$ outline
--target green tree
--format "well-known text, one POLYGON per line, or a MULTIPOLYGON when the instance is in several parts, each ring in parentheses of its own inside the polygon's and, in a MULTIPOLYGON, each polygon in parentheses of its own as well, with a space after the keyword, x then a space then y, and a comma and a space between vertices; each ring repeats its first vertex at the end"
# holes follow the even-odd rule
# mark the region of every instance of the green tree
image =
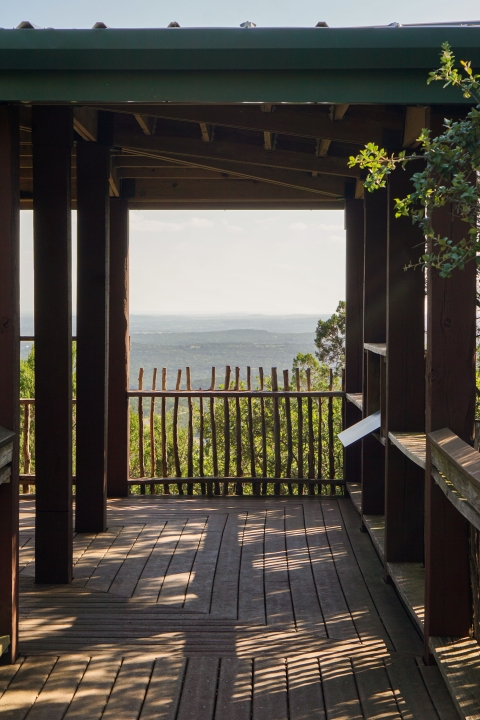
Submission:
POLYGON ((325 365, 332 368, 337 376, 340 374, 345 362, 345 335, 346 305, 345 301, 339 301, 336 311, 327 321, 319 320, 317 326, 315 338, 315 344, 317 348, 315 354, 321 364, 325 365))

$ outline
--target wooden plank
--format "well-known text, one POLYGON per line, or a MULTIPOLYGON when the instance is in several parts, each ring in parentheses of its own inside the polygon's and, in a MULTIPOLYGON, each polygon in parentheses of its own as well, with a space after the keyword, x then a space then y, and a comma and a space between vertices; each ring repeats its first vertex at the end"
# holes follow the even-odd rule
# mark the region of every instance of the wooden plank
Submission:
POLYGON ((287 688, 286 667, 285 661, 281 660, 274 661, 265 659, 255 659, 253 665, 254 669, 253 676, 253 697, 252 720, 288 720, 287 688))
POLYGON ((107 497, 124 497, 128 495, 129 459, 129 402, 125 392, 129 387, 130 358, 129 335, 129 239, 128 200, 121 198, 110 198, 110 239, 109 314, 109 347, 108 386, 108 418, 107 497))
POLYGON ((468 501, 464 496, 459 493, 451 482, 434 468, 432 468, 432 476, 437 484, 449 501, 457 510, 464 517, 476 528, 480 530, 480 514, 468 501))
POLYGON ((387 564, 387 570, 412 618, 423 633, 424 627, 425 605, 425 569, 422 563, 395 563, 391 562, 387 564))
MULTIPOLYGON (((227 477, 230 475, 230 413, 228 396, 226 397, 223 404, 224 406, 224 476, 227 477)), ((227 365, 225 371, 224 390, 230 390, 231 367, 227 365)), ((228 496, 228 482, 223 482, 223 494, 228 496)))
POLYGON ((360 410, 362 410, 363 404, 363 397, 362 393, 348 393, 347 391, 346 396, 347 400, 353 404, 360 410))
POLYGON ((256 512, 249 512, 247 517, 243 534, 241 562, 239 578, 238 619, 254 624, 265 624, 264 571, 264 540, 266 513, 260 509, 256 512))
POLYGON ((116 576, 133 546, 140 534, 144 526, 129 526, 122 529, 111 544, 105 557, 101 560, 89 579, 85 586, 88 590, 94 590, 98 592, 108 592, 116 576))
POLYGON ((335 562, 336 547, 330 543, 330 539, 327 535, 325 522, 320 508, 306 503, 304 507, 306 531, 312 571, 328 637, 342 639, 358 639, 359 635, 353 621, 347 601, 341 585, 335 562))
POLYGON ((29 657, 23 663, 0 699, 0 712, 2 719, 9 720, 23 720, 39 695, 57 661, 57 657, 43 657, 29 657))
POLYGON ((286 550, 285 525, 285 516, 283 509, 278 511, 272 510, 267 511, 266 517, 264 541, 264 576, 267 625, 278 625, 295 627, 295 623, 286 550))
POLYGON ((186 660, 181 658, 156 658, 146 697, 141 712, 139 720, 176 720, 179 701, 185 674, 186 660))
POLYGON ((83 720, 87 718, 91 720, 100 720, 106 705, 121 665, 121 659, 111 659, 107 656, 98 656, 91 659, 65 715, 65 720, 83 720))
POLYGON ((320 662, 323 689, 328 720, 363 720, 364 717, 358 697, 354 676, 351 664, 349 660, 328 663, 324 661, 320 662))
MULTIPOLYGON (((274 396, 272 400, 273 408, 273 413, 274 429, 273 433, 274 447, 275 469, 275 475, 277 478, 282 476, 281 467, 281 459, 280 436, 281 429, 280 424, 280 414, 279 410, 278 397, 274 396)), ((277 368, 272 366, 271 370, 272 392, 274 393, 278 393, 278 383, 277 368)), ((274 483, 274 495, 280 495, 280 483, 274 483)))
MULTIPOLYGON (((138 422, 138 451, 139 473, 141 478, 145 478, 144 448, 144 425, 143 402, 143 398, 139 397, 137 406, 138 422)), ((144 367, 139 367, 138 386, 139 390, 141 391, 143 387, 144 367)), ((141 494, 145 494, 145 488, 143 485, 141 489, 141 494)))
POLYGON ((382 718, 382 720, 402 720, 390 682, 382 658, 370 658, 352 661, 356 683, 364 717, 368 719, 382 718))
POLYGON ((413 656, 397 656, 392 655, 384 661, 391 685, 395 693, 397 704, 400 710, 402 718, 420 718, 424 720, 438 720, 438 716, 428 694, 413 656))
POLYGON ((385 515, 363 515, 363 522, 371 538, 375 548, 382 562, 383 562, 385 554, 385 515))
POLYGON ((36 578, 38 583, 57 582, 70 583, 72 576, 72 361, 71 258, 71 150, 73 142, 73 120, 71 107, 37 106, 32 113, 32 122, 34 206, 34 263, 35 271, 34 294, 35 320, 35 463, 38 486, 36 490, 36 578))
POLYGON ((223 657, 220 662, 220 670, 217 699, 215 710, 215 720, 229 720, 233 717, 237 720, 250 720, 251 716, 252 682, 252 660, 223 657))
POLYGON ((189 519, 175 549, 174 553, 165 576, 158 598, 158 604, 173 607, 183 607, 193 565, 205 530, 206 519, 198 519, 193 520, 189 519))
POLYGON ((246 514, 229 513, 218 556, 212 594, 211 608, 210 612, 214 616, 220 616, 226 618, 237 618, 237 613, 240 567, 242 552, 242 540, 245 526, 246 514))
POLYGON ((425 433, 417 432, 396 432, 388 431, 388 437, 392 444, 396 446, 403 454, 420 467, 425 469, 426 453, 426 437, 425 433))
POLYGON ((170 520, 165 526, 150 555, 134 591, 133 596, 144 600, 157 601, 161 588, 173 554, 186 524, 186 519, 178 519, 170 520))
MULTIPOLYGON (((187 472, 189 477, 193 477, 194 473, 193 472, 193 407, 192 398, 188 397, 188 432, 187 455, 187 472)), ((191 374, 190 367, 186 367, 186 382, 187 390, 192 390, 191 381, 191 374)), ((187 492, 188 496, 193 494, 193 486, 188 486, 187 492)))
POLYGON ((186 593, 184 608, 192 612, 209 613, 211 604, 214 580, 220 548, 228 516, 216 513, 209 516, 206 527, 201 539, 193 565, 186 593))
POLYGON ((104 712, 102 716, 102 720, 131 720, 132 717, 138 717, 140 713, 151 677, 153 662, 149 661, 139 662, 137 658, 130 659, 126 658, 123 662, 110 695, 104 712))
POLYGON ((187 666, 178 713, 176 720, 211 720, 214 712, 219 664, 219 658, 190 658, 187 666))
POLYGON ((417 663, 421 675, 436 711, 439 716, 440 720, 458 720, 458 714, 451 696, 448 691, 446 682, 444 680, 438 667, 430 666, 425 666, 422 658, 417 658, 417 663))
POLYGON ((289 714, 290 720, 326 720, 324 702, 318 658, 293 658, 287 660, 289 714))
POLYGON ((67 655, 59 658, 28 715, 31 720, 63 720, 63 719, 80 682, 84 675, 89 659, 84 656, 67 655))
MULTIPOLYGON (((77 268, 78 278, 77 301, 77 408, 76 431, 76 529, 80 532, 103 532, 106 527, 106 475, 108 398, 108 318, 109 278, 107 272, 110 252, 109 209, 110 148, 107 144, 85 142, 77 145, 77 268)), ((99 112, 99 138, 106 129, 107 121, 104 113, 99 112)))
POLYGON ((120 526, 112 526, 104 533, 100 534, 92 541, 87 550, 76 563, 72 581, 72 585, 84 586, 93 573, 115 539, 122 529, 120 526))
POLYGON ((21 657, 13 664, 6 665, 2 666, 0 664, 0 697, 2 696, 17 673, 26 658, 21 657))
POLYGON ((145 526, 137 538, 127 556, 118 571, 109 589, 110 593, 126 597, 130 597, 133 593, 140 577, 154 547, 165 525, 164 523, 160 523, 153 526, 145 526))
POLYGON ((356 510, 361 514, 362 496, 362 488, 361 483, 350 483, 346 482, 346 487, 348 494, 356 510))
POLYGON ((476 720, 480 717, 480 649, 477 641, 472 638, 431 637, 429 644, 443 678, 451 695, 456 708, 461 718, 476 720))

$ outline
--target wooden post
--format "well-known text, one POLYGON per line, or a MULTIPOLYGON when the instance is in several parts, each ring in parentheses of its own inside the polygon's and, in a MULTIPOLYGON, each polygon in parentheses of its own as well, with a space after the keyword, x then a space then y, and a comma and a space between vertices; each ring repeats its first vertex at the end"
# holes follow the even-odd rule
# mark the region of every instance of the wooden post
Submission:
MULTIPOLYGON (((409 217, 395 218, 395 198, 405 198, 412 190, 411 175, 422 169, 422 161, 408 164, 408 172, 399 169, 390 176, 388 186, 387 295, 387 332, 385 433, 388 438, 388 431, 425 432, 425 370, 424 347, 425 277, 421 267, 405 270, 410 263, 417 263, 423 252, 423 237, 418 225, 413 225, 409 217)), ((424 471, 386 440, 385 490, 386 494, 385 515, 385 562, 423 562, 424 554, 423 532, 424 516, 424 471)))
MULTIPOLYGON (((429 268, 427 272, 427 358, 426 381, 426 433, 447 427, 465 441, 471 443, 473 439, 475 396, 475 355, 476 267, 474 259, 463 271, 455 270, 450 279, 442 279, 437 272, 429 268)), ((470 628, 471 618, 468 536, 468 524, 444 495, 431 476, 431 459, 428 441, 425 481, 425 558, 426 580, 425 611, 425 653, 429 655, 428 641, 431 636, 467 636, 470 628)), ((453 219, 449 206, 435 211, 433 221, 436 232, 457 242, 463 238, 466 228, 465 224, 453 219)))
POLYGON ((18 400, 19 388, 19 336, 20 332, 19 285, 19 128, 18 107, 2 104, 0 108, 0 323, 0 426, 16 432, 10 483, 0 484, 0 635, 9 635, 11 639, 9 648, 1 660, 14 663, 18 655, 18 489, 19 406, 18 400))
MULTIPOLYGON (((363 339, 363 285, 364 263, 364 200, 347 199, 345 206, 346 247, 346 320, 345 343, 345 390, 349 393, 362 393, 363 339)), ((361 443, 357 442, 346 448, 344 456, 344 477, 347 482, 356 483, 361 482, 361 443)), ((347 402, 345 408, 345 426, 349 427, 361 419, 361 414, 359 410, 353 403, 347 402)))
POLYGON ((78 532, 103 532, 106 527, 106 465, 107 443, 108 348, 109 264, 109 181, 110 169, 110 152, 108 138, 108 113, 99 113, 99 142, 82 142, 77 145, 77 224, 78 279, 77 288, 77 443, 76 528, 78 532))
POLYGON ((71 149, 73 141, 73 120, 71 108, 59 106, 35 106, 32 111, 34 240, 35 294, 35 434, 36 504, 35 578, 37 583, 69 583, 72 578, 72 371, 71 290, 71 149))
MULTIPOLYGON (((387 190, 382 189, 371 193, 365 193, 364 205, 365 219, 364 258, 364 342, 381 343, 386 342, 386 276, 387 216, 387 190)), ((362 443, 362 515, 382 515, 384 511, 384 473, 385 449, 376 438, 371 435, 365 438, 362 443)), ((365 389, 364 387, 364 403, 363 415, 367 415, 365 389)), ((364 385, 367 367, 364 359, 364 385)))
POLYGON ((108 383, 108 446, 107 469, 107 493, 109 497, 124 497, 128 495, 129 461, 129 404, 126 392, 129 387, 129 366, 130 362, 129 341, 129 231, 128 200, 121 198, 110 198, 110 293, 109 316, 109 360, 108 383))

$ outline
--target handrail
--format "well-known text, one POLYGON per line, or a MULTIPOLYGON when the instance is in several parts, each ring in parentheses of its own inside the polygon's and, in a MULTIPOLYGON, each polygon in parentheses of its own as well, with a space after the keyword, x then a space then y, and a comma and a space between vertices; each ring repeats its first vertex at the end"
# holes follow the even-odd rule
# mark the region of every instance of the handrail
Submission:
POLYGON ((202 397, 207 398, 265 398, 271 398, 275 397, 282 398, 343 398, 347 394, 343 391, 286 391, 280 390, 276 391, 254 390, 199 390, 166 390, 162 391, 144 390, 127 390, 127 396, 137 398, 198 398, 202 397))

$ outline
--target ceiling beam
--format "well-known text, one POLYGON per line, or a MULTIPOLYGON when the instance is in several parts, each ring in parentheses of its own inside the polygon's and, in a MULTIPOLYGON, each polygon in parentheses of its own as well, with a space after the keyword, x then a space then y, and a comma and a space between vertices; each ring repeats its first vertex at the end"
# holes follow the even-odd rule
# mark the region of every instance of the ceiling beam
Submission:
POLYGON ((152 117, 136 113, 134 116, 143 132, 145 135, 150 136, 154 134, 155 129, 156 119, 152 117))
POLYGON ((347 117, 341 122, 332 121, 323 106, 297 106, 283 105, 275 106, 274 112, 263 112, 258 105, 176 105, 170 104, 148 105, 132 104, 102 106, 102 109, 127 114, 139 113, 153 117, 207 124, 288 135, 316 138, 320 137, 334 141, 353 143, 361 145, 371 142, 382 144, 385 130, 401 133, 403 129, 403 113, 389 111, 373 106, 351 106, 347 117))
POLYGON ((88 107, 75 107, 73 111, 73 119, 74 129, 80 136, 83 140, 90 141, 97 141, 98 113, 97 109, 88 107))
POLYGON ((200 128, 202 141, 208 143, 213 142, 214 136, 214 126, 210 125, 211 124, 201 122, 200 124, 199 122, 200 128))
POLYGON ((350 106, 349 104, 332 104, 330 107, 330 111, 329 115, 330 119, 334 122, 342 121, 344 118, 347 111, 350 106))
MULTIPOLYGON (((189 159, 195 162, 210 160, 221 162, 225 161, 231 164, 232 168, 235 163, 249 164, 254 166, 292 170, 308 173, 316 172, 322 174, 335 175, 347 178, 360 176, 359 168, 348 168, 347 159, 334 157, 318 158, 313 154, 302 153, 277 149, 274 153, 265 153, 262 147, 222 141, 208 144, 196 139, 155 136, 148 138, 139 134, 127 133, 115 131, 113 145, 118 148, 134 149, 142 152, 189 159)), ((117 165, 125 159, 121 157, 117 159, 117 165)), ((220 165, 211 165, 210 166, 219 169, 220 165)))

